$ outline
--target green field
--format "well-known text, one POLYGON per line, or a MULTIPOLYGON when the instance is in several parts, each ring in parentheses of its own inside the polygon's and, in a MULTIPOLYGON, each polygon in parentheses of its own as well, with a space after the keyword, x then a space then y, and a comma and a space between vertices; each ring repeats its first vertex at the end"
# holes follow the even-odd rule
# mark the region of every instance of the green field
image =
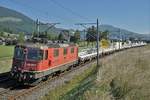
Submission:
POLYGON ((88 43, 86 41, 82 41, 81 43, 81 40, 78 44, 79 48, 79 52, 80 52, 84 49, 91 48, 95 48, 96 46, 96 42, 92 42, 88 43))
POLYGON ((0 45, 0 59, 8 57, 12 57, 14 50, 14 46, 8 46, 0 45))
POLYGON ((12 61, 12 59, 11 59, 13 55, 14 50, 14 46, 6 46, 0 45, 0 73, 6 72, 10 70, 12 61))
POLYGON ((6 72, 10 71, 12 62, 13 61, 9 58, 10 59, 0 60, 0 73, 6 72))

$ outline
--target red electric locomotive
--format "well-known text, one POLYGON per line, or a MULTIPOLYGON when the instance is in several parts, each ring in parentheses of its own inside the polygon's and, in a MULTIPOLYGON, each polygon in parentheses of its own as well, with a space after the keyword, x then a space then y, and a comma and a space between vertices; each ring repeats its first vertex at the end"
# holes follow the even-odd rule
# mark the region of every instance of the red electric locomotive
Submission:
POLYGON ((66 44, 56 43, 52 43, 50 44, 45 45, 43 44, 30 44, 16 45, 15 47, 13 61, 12 65, 11 74, 12 78, 13 78, 19 81, 19 82, 28 83, 30 84, 36 81, 46 78, 46 77, 57 73, 65 70, 77 64, 78 64, 78 46, 77 46, 74 44, 66 44))

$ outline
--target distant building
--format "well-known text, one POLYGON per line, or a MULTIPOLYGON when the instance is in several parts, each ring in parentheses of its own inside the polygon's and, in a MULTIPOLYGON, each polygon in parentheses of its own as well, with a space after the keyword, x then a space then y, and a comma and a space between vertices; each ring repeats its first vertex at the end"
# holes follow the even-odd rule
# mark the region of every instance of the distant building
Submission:
POLYGON ((26 33, 24 36, 24 39, 27 40, 31 40, 32 36, 30 33, 26 33))

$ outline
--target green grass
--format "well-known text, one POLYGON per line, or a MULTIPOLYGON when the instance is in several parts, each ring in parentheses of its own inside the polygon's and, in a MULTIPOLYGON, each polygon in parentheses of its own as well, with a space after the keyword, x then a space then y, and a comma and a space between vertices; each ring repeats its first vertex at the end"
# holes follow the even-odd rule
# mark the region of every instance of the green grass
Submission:
POLYGON ((12 61, 11 59, 6 59, 4 60, 0 60, 0 73, 2 73, 10 71, 11 67, 12 61))
POLYGON ((91 42, 87 43, 86 41, 80 41, 78 44, 79 48, 79 51, 80 53, 83 49, 92 48, 96 47, 96 42, 91 42))
POLYGON ((12 58, 14 50, 14 46, 8 46, 0 45, 0 73, 1 73, 5 72, 10 71, 11 66, 12 62, 12 58))
POLYGON ((113 97, 113 100, 150 100, 150 80, 149 82, 150 76, 150 64, 149 60, 150 56, 150 45, 147 46, 139 48, 130 49, 124 52, 120 52, 111 56, 106 57, 105 59, 101 59, 102 66, 99 71, 99 75, 98 73, 97 78, 96 84, 94 84, 91 88, 84 92, 85 93, 81 96, 85 97, 85 100, 112 100, 113 97))
POLYGON ((0 59, 4 58, 11 57, 13 56, 14 48, 14 46, 8 46, 0 45, 0 59))
POLYGON ((52 90, 46 95, 44 96, 42 100, 52 100, 50 99, 54 100, 58 100, 63 99, 65 98, 63 97, 71 94, 69 92, 77 88, 82 84, 83 80, 89 76, 93 71, 95 68, 95 66, 91 66, 90 68, 85 70, 83 74, 82 72, 80 75, 73 76, 75 77, 64 85, 58 87, 53 90, 52 90))

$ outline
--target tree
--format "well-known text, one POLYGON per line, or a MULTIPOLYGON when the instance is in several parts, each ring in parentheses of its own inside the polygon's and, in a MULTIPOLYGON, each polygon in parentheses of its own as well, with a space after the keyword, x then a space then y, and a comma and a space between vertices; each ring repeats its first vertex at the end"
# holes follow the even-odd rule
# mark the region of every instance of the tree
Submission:
POLYGON ((108 48, 110 44, 108 40, 103 38, 102 38, 100 42, 100 47, 104 48, 108 48))
MULTIPOLYGON (((96 27, 92 26, 93 27, 88 28, 86 36, 86 38, 89 45, 89 42, 93 42, 96 41, 97 37, 97 31, 96 27)), ((100 32, 99 30, 100 38, 99 36, 100 41, 102 39, 106 39, 107 40, 108 39, 109 31, 105 30, 107 31, 100 32)))
POLYGON ((54 40, 58 40, 58 36, 55 36, 51 39, 54 40))
POLYGON ((80 31, 78 30, 76 30, 74 34, 75 35, 70 37, 70 41, 76 43, 80 40, 80 31))
POLYGON ((78 30, 76 30, 74 36, 76 40, 77 43, 80 39, 80 31, 78 30))
POLYGON ((108 39, 109 31, 106 30, 106 31, 101 32, 100 37, 102 39, 106 39, 107 40, 108 39))
POLYGON ((52 38, 51 34, 47 34, 48 40, 52 40, 52 38))
POLYGON ((87 42, 91 42, 96 41, 96 27, 92 26, 93 27, 88 28, 86 36, 87 42))
POLYGON ((18 41, 19 43, 23 43, 24 41, 24 33, 20 32, 19 34, 18 41))
POLYGON ((0 32, 0 36, 3 37, 4 37, 4 32, 0 32))
POLYGON ((132 42, 136 41, 135 40, 135 38, 133 37, 129 37, 129 40, 132 42))
POLYGON ((62 33, 60 33, 58 37, 58 40, 64 40, 64 37, 62 33))
POLYGON ((75 44, 76 38, 75 40, 75 36, 71 36, 70 38, 70 42, 74 42, 75 44))
POLYGON ((47 33, 47 36, 48 40, 57 40, 57 36, 51 33, 47 33))
POLYGON ((37 33, 35 31, 32 33, 32 37, 37 37, 37 33))

